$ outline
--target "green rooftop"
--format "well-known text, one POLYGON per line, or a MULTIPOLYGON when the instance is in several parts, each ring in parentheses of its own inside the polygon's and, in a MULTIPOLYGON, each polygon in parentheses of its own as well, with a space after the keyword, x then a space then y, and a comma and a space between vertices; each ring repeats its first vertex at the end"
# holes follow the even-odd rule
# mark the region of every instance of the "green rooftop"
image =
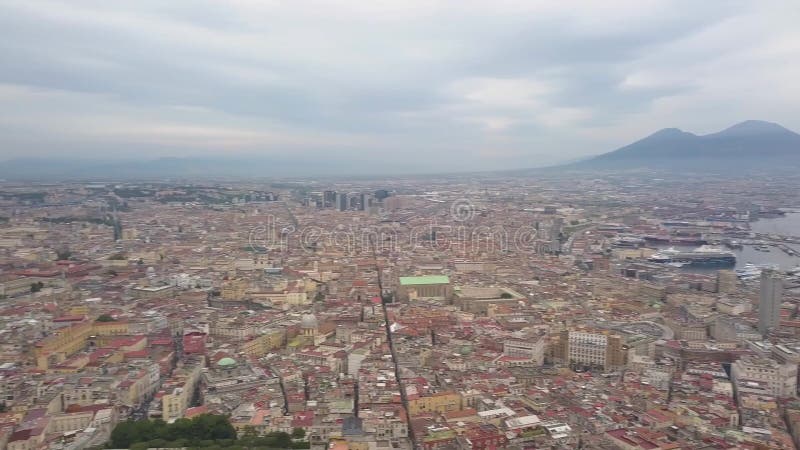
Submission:
POLYGON ((455 431, 450 429, 445 430, 437 431, 432 431, 427 434, 423 439, 424 442, 429 442, 454 438, 456 435, 455 431))
POLYGON ((229 357, 225 357, 225 358, 220 359, 217 364, 220 367, 231 367, 236 365, 237 364, 235 360, 234 359, 229 357))
POLYGON ((448 276, 442 275, 428 275, 426 276, 420 276, 400 277, 399 279, 402 286, 424 285, 443 284, 448 284, 450 281, 448 276))

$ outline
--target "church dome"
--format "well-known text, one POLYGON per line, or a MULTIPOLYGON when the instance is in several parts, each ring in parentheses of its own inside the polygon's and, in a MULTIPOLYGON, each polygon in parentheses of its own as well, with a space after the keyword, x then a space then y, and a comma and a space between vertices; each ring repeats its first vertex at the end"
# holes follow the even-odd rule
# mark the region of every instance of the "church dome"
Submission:
POLYGON ((229 368, 234 366, 237 364, 235 360, 234 359, 229 357, 225 357, 225 358, 220 359, 217 364, 220 367, 225 368, 229 368))
POLYGON ((301 327, 304 328, 317 328, 318 326, 318 321, 315 315, 311 314, 304 314, 301 319, 301 327))

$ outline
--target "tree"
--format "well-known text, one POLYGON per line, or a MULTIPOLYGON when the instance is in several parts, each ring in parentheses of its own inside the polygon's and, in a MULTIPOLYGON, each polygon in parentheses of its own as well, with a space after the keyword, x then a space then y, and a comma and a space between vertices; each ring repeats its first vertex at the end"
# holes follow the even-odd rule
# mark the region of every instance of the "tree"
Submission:
POLYGON ((98 322, 113 322, 117 320, 113 318, 113 317, 107 314, 102 314, 95 320, 98 322))
POLYGON ((511 293, 506 292, 503 292, 500 296, 500 298, 505 299, 509 299, 514 297, 510 294, 511 293))
POLYGON ((192 418, 192 423, 190 427, 192 434, 198 436, 202 439, 231 439, 236 438, 236 431, 225 416, 210 414, 202 414, 192 418))
POLYGON ((275 446, 279 448, 286 448, 290 447, 292 443, 291 438, 289 434, 284 432, 275 433, 275 446))
POLYGON ((30 292, 33 293, 39 292, 44 286, 43 282, 35 282, 30 285, 30 292))
POLYGON ((57 259, 57 260, 61 261, 62 260, 67 260, 72 256, 72 252, 68 249, 61 249, 56 251, 57 259))
POLYGON ((245 438, 253 438, 258 436, 258 434, 254 426, 250 425, 248 425, 243 428, 243 433, 242 437, 245 438))
POLYGON ((297 427, 292 430, 291 437, 294 439, 302 439, 305 437, 306 433, 305 429, 297 427))
POLYGON ((168 441, 167 441, 163 439, 153 439, 155 440, 148 441, 148 447, 146 448, 163 448, 168 447, 168 441))
POLYGON ((234 439, 237 437, 235 428, 231 425, 229 421, 223 416, 214 416, 215 420, 213 422, 214 424, 210 431, 211 438, 218 440, 225 439, 234 439))
POLYGON ((192 426, 192 419, 182 418, 175 421, 171 426, 167 428, 168 432, 164 438, 170 440, 175 440, 181 438, 187 438, 192 436, 191 428, 192 426))
MULTIPOLYGON (((230 423, 226 416, 210 414, 202 414, 190 419, 182 418, 169 425, 160 419, 154 420, 128 421, 120 423, 112 430, 110 446, 118 448, 144 449, 154 447, 201 447, 205 448, 218 447, 230 448, 237 443, 235 429, 230 423)), ((272 439, 276 442, 283 442, 281 437, 272 439)), ((286 439, 291 443, 288 433, 284 433, 286 439)), ((288 448, 288 444, 275 447, 288 448)))
POLYGON ((129 420, 118 424, 111 433, 111 443, 114 448, 129 448, 136 440, 135 422, 129 420))

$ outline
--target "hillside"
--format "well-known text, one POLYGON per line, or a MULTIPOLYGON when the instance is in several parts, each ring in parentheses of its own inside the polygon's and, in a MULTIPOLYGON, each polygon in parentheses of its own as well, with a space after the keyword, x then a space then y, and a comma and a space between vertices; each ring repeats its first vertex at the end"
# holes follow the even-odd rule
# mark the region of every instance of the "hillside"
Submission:
POLYGON ((763 168, 775 167, 782 168, 800 166, 800 135, 777 124, 763 121, 750 120, 732 126, 719 132, 705 135, 698 135, 675 128, 663 129, 645 138, 611 152, 568 165, 567 167, 584 169, 675 168, 701 168, 705 166, 732 169, 763 168))

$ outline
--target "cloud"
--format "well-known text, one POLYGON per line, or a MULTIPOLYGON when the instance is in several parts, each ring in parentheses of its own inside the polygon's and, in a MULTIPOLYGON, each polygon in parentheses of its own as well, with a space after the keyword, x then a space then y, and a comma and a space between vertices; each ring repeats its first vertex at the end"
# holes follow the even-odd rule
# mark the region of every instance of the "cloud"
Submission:
POLYGON ((749 118, 772 120, 800 130, 796 106, 800 100, 796 79, 800 78, 799 9, 793 0, 769 2, 722 1, 614 0, 603 2, 512 0, 446 2, 442 0, 330 1, 237 0, 223 3, 201 0, 110 2, 100 0, 40 1, 8 0, 0 4, 0 26, 5 31, 0 50, 0 158, 65 153, 82 157, 155 157, 198 154, 282 154, 299 159, 329 156, 379 167, 417 159, 440 170, 519 167, 569 159, 613 149, 665 126, 677 126, 701 133, 749 118))

